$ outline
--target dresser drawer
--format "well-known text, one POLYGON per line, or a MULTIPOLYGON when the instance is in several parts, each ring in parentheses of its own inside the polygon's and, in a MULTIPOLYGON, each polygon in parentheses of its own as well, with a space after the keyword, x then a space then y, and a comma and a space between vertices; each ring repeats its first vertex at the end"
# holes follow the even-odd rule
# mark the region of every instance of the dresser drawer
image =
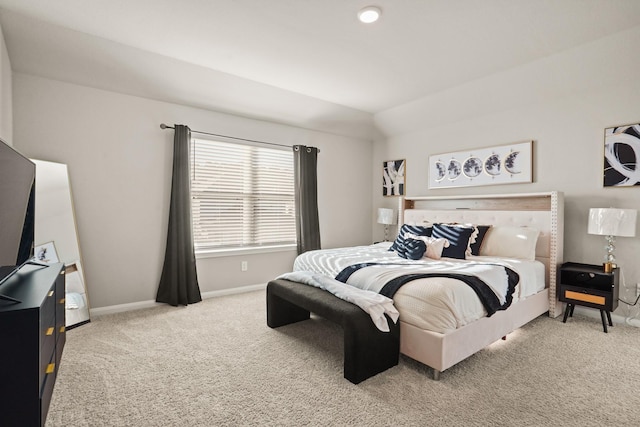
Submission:
POLYGON ((40 341, 43 342, 45 338, 49 336, 56 336, 56 320, 55 311, 44 317, 44 316, 40 318, 40 341))
POLYGON ((50 329, 52 334, 48 335, 44 335, 41 342, 40 355, 39 378, 41 385, 47 374, 47 369, 50 363, 55 363, 55 351, 57 336, 56 338, 55 327, 53 324, 50 329))
POLYGON ((40 395, 40 421, 41 425, 44 424, 48 412, 56 378, 57 372, 57 367, 55 364, 55 354, 52 354, 52 359, 48 360, 48 365, 53 367, 50 373, 46 374, 41 390, 40 395))
POLYGON ((55 317, 56 311, 56 296, 55 287, 52 287, 47 293, 40 310, 40 317, 43 321, 47 321, 51 318, 55 317))
POLYGON ((64 292, 60 294, 56 294, 55 322, 57 327, 58 332, 60 331, 60 327, 65 327, 65 310, 66 298, 64 292))
POLYGON ((64 317, 65 319, 65 302, 66 298, 65 279, 65 270, 63 269, 60 273, 56 282, 55 286, 56 290, 56 310, 57 324, 64 326, 65 324, 64 317))

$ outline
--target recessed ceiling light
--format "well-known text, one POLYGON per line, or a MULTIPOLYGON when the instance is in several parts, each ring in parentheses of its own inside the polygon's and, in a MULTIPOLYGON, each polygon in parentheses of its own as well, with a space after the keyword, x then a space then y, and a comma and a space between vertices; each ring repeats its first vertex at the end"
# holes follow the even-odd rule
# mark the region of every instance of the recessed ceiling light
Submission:
POLYGON ((362 9, 358 12, 358 17, 361 22, 366 23, 371 23, 376 22, 379 18, 381 14, 381 9, 377 7, 373 6, 369 6, 362 9))

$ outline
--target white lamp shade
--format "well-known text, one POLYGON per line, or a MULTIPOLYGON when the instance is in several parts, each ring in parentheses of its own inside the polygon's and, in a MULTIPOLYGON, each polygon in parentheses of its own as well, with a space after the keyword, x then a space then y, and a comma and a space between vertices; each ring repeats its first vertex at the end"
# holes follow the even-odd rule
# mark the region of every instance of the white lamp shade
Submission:
POLYGON ((378 210, 377 223, 381 224, 390 225, 394 224, 396 223, 396 219, 394 215, 394 211, 393 209, 385 208, 379 208, 378 210))
POLYGON ((637 211, 633 209, 597 208, 591 208, 589 213, 588 230, 589 234, 630 237, 635 236, 637 211))

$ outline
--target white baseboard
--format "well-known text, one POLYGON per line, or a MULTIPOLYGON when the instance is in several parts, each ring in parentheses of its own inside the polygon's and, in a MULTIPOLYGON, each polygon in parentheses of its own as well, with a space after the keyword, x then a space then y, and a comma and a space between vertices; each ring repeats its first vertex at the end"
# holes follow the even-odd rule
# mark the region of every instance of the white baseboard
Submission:
MULTIPOLYGON (((164 303, 159 303, 153 300, 150 300, 144 301, 109 306, 90 309, 90 317, 96 317, 111 314, 142 309, 165 305, 164 303)), ((266 287, 266 283, 262 284, 250 285, 240 287, 214 291, 210 291, 201 293, 202 298, 205 299, 249 292, 265 289, 266 287)))
MULTIPOLYGON (((596 319, 601 320, 600 312, 599 310, 586 307, 576 306, 574 312, 584 316, 596 319)), ((615 324, 626 324, 637 327, 640 327, 640 319, 630 319, 628 322, 626 317, 611 313, 612 322, 615 324)))
MULTIPOLYGON (((163 305, 165 303, 158 303, 153 300, 145 301, 96 308, 90 310, 90 316, 98 316, 147 308, 163 305)), ((266 289, 266 283, 261 284, 251 285, 201 293, 202 298, 205 299, 243 293, 266 289)), ((620 324, 626 324, 640 328, 640 319, 635 318, 628 321, 625 317, 615 314, 611 314, 612 322, 620 324)), ((596 319, 601 320, 599 310, 590 309, 586 307, 576 306, 575 312, 584 316, 596 319)))
POLYGON ((263 284, 249 285, 236 288, 225 289, 223 290, 212 291, 201 293, 202 298, 205 299, 223 296, 236 294, 249 292, 266 289, 266 283, 263 284))

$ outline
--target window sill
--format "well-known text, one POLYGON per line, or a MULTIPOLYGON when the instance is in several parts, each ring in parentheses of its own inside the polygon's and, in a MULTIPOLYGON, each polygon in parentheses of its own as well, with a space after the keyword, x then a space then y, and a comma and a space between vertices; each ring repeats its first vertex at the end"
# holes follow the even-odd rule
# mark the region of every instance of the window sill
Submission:
POLYGON ((213 258, 219 257, 236 256, 252 254, 281 252, 292 251, 296 251, 297 246, 293 244, 289 245, 268 246, 245 248, 234 248, 220 249, 204 250, 196 252, 196 259, 213 258))

